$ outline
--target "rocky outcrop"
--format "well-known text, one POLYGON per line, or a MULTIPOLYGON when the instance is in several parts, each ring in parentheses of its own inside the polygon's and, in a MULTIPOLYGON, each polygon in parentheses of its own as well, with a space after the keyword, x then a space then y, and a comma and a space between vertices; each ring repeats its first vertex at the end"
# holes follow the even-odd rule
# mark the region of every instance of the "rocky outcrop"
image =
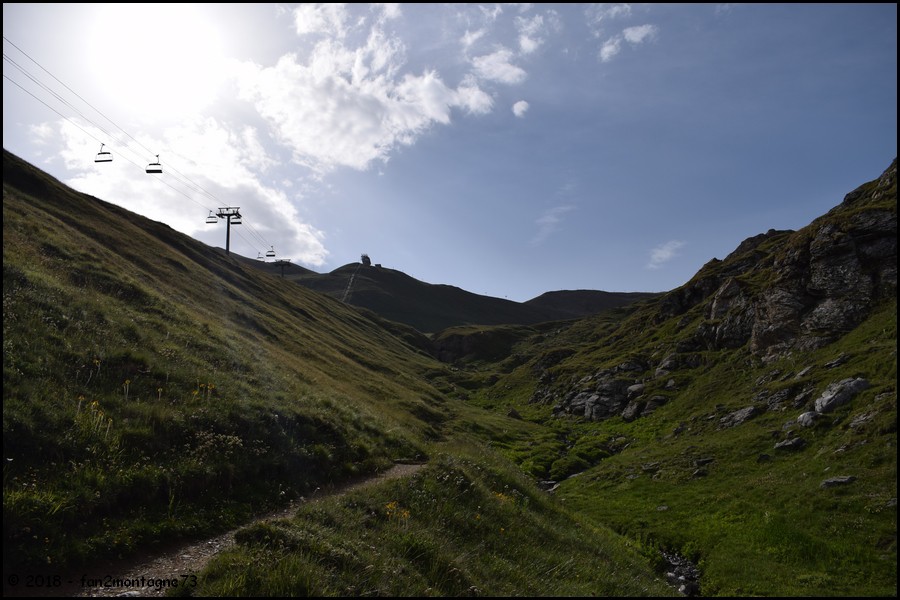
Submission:
MULTIPOLYGON (((896 159, 880 178, 849 192, 842 203, 800 231, 772 230, 745 240, 723 260, 713 259, 705 265, 690 282, 662 296, 655 304, 655 313, 645 323, 653 327, 676 318, 681 334, 667 346, 658 347, 655 361, 643 360, 565 382, 556 380, 545 367, 531 401, 553 405, 553 415, 568 415, 597 420, 620 416, 627 422, 647 415, 670 399, 666 396, 646 394, 647 389, 673 393, 686 372, 701 366, 707 351, 743 348, 765 361, 774 360, 794 350, 812 350, 832 342, 859 325, 882 299, 896 296, 896 159)), ((764 411, 808 406, 801 425, 808 427, 850 393, 858 393, 858 383, 842 382, 832 397, 818 399, 814 412, 809 404, 813 391, 802 379, 810 369, 797 374, 798 384, 754 399, 754 405, 718 418, 721 427, 734 427, 764 411)), ((823 366, 831 369, 847 359, 838 359, 823 366)), ((548 355, 548 365, 556 364, 556 357, 548 355)), ((778 448, 797 448, 797 441, 778 448)))
POLYGON ((774 358, 793 349, 815 349, 833 341, 862 322, 879 299, 896 294, 897 277, 896 254, 896 159, 879 179, 864 185, 848 194, 841 205, 798 232, 772 230, 745 240, 723 261, 713 260, 706 264, 690 282, 664 296, 660 301, 656 323, 686 313, 696 306, 704 305, 703 316, 690 341, 682 343, 683 348, 695 350, 737 348, 748 344, 753 353, 764 358, 774 358))

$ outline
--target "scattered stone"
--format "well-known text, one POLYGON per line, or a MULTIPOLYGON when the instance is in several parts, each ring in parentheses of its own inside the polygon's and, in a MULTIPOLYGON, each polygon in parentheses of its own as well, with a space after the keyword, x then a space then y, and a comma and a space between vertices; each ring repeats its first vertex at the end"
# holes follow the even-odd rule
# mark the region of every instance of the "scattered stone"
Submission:
POLYGON ((799 379, 803 377, 809 373, 814 367, 812 366, 808 366, 801 370, 795 377, 795 379, 799 379))
POLYGON ((840 476, 824 480, 819 487, 826 488, 834 487, 851 483, 855 481, 857 477, 851 476, 840 476))
POLYGON ((705 477, 708 473, 706 469, 697 469, 692 473, 692 477, 694 478, 705 477))
POLYGON ((771 460, 771 456, 765 453, 759 455, 757 459, 757 463, 767 462, 771 460))
POLYGON ((775 449, 790 450, 799 450, 806 446, 806 442, 801 438, 797 437, 780 442, 776 443, 774 447, 775 449))
POLYGON ((774 410, 780 407, 783 402, 787 400, 791 393, 790 389, 786 389, 775 393, 768 397, 767 401, 767 405, 769 410, 774 410))
POLYGON ((804 427, 812 427, 815 423, 821 416, 818 412, 812 411, 807 412, 803 413, 797 417, 796 423, 804 427))
POLYGON ((711 457, 704 457, 706 458, 701 458, 695 459, 694 464, 697 467, 701 467, 711 463, 714 462, 715 459, 711 457))
POLYGON ((730 427, 739 425, 759 414, 759 410, 755 406, 750 406, 734 412, 720 419, 720 423, 721 427, 730 427))
POLYGON ((857 428, 861 427, 870 421, 877 413, 873 411, 864 413, 853 418, 849 425, 850 428, 857 428))
POLYGON ((510 408, 507 414, 508 417, 516 419, 521 420, 522 418, 519 412, 514 408, 510 408))
POLYGON ((699 584, 700 572, 699 568, 687 559, 671 552, 662 551, 661 553, 668 563, 668 567, 665 574, 667 582, 685 596, 699 596, 700 588, 699 584))
POLYGON ((840 406, 849 402, 860 392, 870 386, 869 382, 863 378, 849 378, 838 382, 830 384, 819 398, 815 402, 815 408, 816 412, 823 413, 831 412, 840 406))
POLYGON ((829 369, 834 368, 843 364, 849 360, 849 355, 842 353, 839 357, 825 364, 824 366, 829 369))
POLYGON ((667 511, 669 510, 669 507, 666 505, 661 505, 657 507, 656 510, 660 512, 667 511))
POLYGON ((791 405, 794 408, 799 408, 809 401, 813 394, 813 388, 807 388, 801 392, 792 400, 791 405))
POLYGON ((621 415, 625 422, 629 422, 633 421, 640 416, 645 406, 645 402, 632 400, 628 404, 622 412, 621 415))

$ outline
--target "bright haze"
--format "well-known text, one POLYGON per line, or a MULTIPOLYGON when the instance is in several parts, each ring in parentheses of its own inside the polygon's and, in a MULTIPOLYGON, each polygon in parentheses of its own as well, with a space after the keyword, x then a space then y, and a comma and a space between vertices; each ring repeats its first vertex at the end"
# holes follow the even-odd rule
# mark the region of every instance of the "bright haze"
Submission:
POLYGON ((212 246, 225 247, 225 223, 206 219, 223 207, 239 207, 244 223, 232 227, 231 252, 265 260, 267 252, 322 273, 359 260, 361 255, 427 282, 453 285, 476 293, 523 301, 552 290, 665 291, 683 284, 708 260, 728 255, 743 239, 773 229, 799 229, 840 202, 846 192, 880 175, 897 153, 897 4, 144 4, 3 4, 3 146, 74 188, 166 224, 212 246), (163 174, 145 173, 158 154, 163 174), (114 160, 96 163, 102 143, 114 160))

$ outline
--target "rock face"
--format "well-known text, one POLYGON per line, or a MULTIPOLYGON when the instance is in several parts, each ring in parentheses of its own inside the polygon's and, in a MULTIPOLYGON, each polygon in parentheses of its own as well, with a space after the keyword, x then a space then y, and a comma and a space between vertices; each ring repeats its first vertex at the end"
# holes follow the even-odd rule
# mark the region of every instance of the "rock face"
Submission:
MULTIPOLYGON (((530 401, 553 405, 553 415, 600 420, 620 415, 627 422, 646 416, 671 398, 644 390, 677 393, 677 373, 699 367, 705 351, 745 348, 766 363, 797 350, 814 350, 834 341, 860 324, 881 300, 897 296, 896 159, 880 177, 847 194, 841 204, 799 231, 772 230, 747 239, 723 260, 711 259, 688 283, 660 297, 647 324, 651 327, 675 320, 681 335, 660 358, 645 358, 595 372, 579 380, 576 375, 566 381, 556 380, 547 366, 530 401)), ((811 398, 812 390, 800 387, 720 418, 720 427, 736 426, 762 412, 789 404, 797 409, 811 398)), ((860 392, 861 380, 836 382, 801 420, 804 427, 812 427, 816 419, 860 392)), ((778 447, 792 450, 802 447, 802 440, 778 447)), ((802 380, 808 369, 795 377, 802 380)))
POLYGON ((877 300, 896 294, 897 282, 896 244, 896 159, 880 178, 848 194, 840 205, 798 232, 773 230, 745 240, 725 261, 711 260, 690 282, 666 295, 660 302, 657 323, 682 314, 701 304, 705 304, 704 317, 693 335, 693 350, 737 348, 748 344, 755 356, 774 358, 793 349, 810 349, 824 346, 861 323, 877 300))

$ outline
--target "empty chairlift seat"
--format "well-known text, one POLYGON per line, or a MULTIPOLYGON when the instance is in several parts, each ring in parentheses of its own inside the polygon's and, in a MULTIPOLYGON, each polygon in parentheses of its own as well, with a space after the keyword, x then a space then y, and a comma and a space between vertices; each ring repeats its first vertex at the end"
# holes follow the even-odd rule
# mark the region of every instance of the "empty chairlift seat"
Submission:
POLYGON ((112 162, 113 158, 111 152, 103 150, 105 144, 101 143, 100 152, 96 155, 95 160, 96 163, 108 162, 112 162))
POLYGON ((159 174, 163 173, 161 164, 159 161, 159 155, 156 155, 156 162, 148 164, 146 171, 148 173, 159 174))

